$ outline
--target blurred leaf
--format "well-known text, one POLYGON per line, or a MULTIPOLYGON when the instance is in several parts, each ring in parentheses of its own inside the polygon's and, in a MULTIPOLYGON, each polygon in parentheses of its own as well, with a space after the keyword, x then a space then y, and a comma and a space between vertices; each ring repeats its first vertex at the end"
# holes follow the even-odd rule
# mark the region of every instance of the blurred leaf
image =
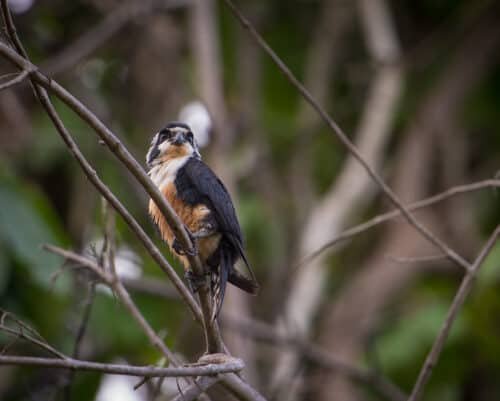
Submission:
MULTIPOLYGON (((426 352, 435 339, 443 323, 449 307, 449 303, 438 301, 431 305, 427 305, 411 315, 402 317, 393 328, 380 338, 377 344, 377 351, 384 369, 395 370, 408 364, 413 364, 416 360, 420 360, 420 356, 426 352)), ((447 346, 463 334, 465 328, 463 319, 459 316, 454 324, 447 342, 447 346)))
MULTIPOLYGON (((34 190, 25 188, 13 180, 0 175, 0 240, 4 245, 21 263, 27 267, 33 279, 40 285, 47 289, 52 289, 51 275, 61 266, 62 260, 58 257, 42 250, 41 245, 45 243, 61 244, 65 242, 55 214, 51 212, 47 201, 38 193, 34 190)), ((57 281, 55 288, 58 291, 63 292, 68 289, 68 281, 63 274, 57 281)))
POLYGON ((481 286, 490 285, 496 281, 500 278, 500 243, 497 243, 493 248, 483 263, 483 265, 481 268, 477 277, 477 284, 481 286))

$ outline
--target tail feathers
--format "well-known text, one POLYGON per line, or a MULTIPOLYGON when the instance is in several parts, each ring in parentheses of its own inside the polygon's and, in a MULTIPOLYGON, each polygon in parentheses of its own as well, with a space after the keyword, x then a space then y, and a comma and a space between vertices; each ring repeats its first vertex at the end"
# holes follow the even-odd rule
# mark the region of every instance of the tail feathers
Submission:
POLYGON ((229 273, 228 280, 229 282, 244 291, 253 295, 258 294, 259 286, 256 280, 252 278, 252 279, 246 277, 242 274, 232 267, 229 273))
POLYGON ((219 313, 223 303, 228 277, 229 272, 232 267, 230 257, 226 252, 222 252, 221 262, 220 263, 217 274, 212 274, 211 280, 212 300, 212 320, 216 319, 219 313))
MULTIPOLYGON (((238 252, 244 263, 250 275, 250 278, 253 283, 254 287, 255 285, 258 290, 258 286, 256 278, 254 273, 246 257, 241 241, 233 237, 232 240, 233 245, 237 246, 238 252)), ((231 270, 236 272, 238 276, 248 281, 248 280, 250 280, 243 276, 239 273, 233 268, 231 270)), ((234 283, 230 279, 229 281, 233 284, 239 287, 239 285, 234 283)), ((244 290, 253 294, 255 292, 247 291, 246 289, 242 288, 244 290)))

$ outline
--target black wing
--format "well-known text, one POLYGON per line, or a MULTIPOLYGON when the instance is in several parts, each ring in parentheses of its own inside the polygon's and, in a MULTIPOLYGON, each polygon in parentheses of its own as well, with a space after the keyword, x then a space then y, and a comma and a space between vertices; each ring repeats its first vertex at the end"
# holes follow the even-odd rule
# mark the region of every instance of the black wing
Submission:
MULTIPOLYGON (((227 280, 242 289, 253 294, 257 293, 258 285, 253 272, 246 258, 243 247, 243 237, 231 198, 225 186, 210 168, 198 158, 190 158, 177 174, 175 185, 179 196, 187 203, 191 205, 203 203, 212 211, 218 225, 218 229, 233 248, 234 259, 221 261, 224 275, 222 286, 221 298, 218 309, 222 301, 224 294, 225 281, 227 280), (242 258, 252 278, 246 278, 235 270, 232 265, 239 256, 242 258)), ((229 257, 223 251, 223 258, 229 257)))
POLYGON ((201 203, 206 204, 213 213, 218 225, 219 230, 229 239, 238 243, 236 247, 242 247, 243 240, 241 231, 232 201, 228 192, 224 185, 208 166, 200 160, 196 158, 190 158, 183 167, 178 172, 175 183, 178 194, 186 203, 193 205, 201 203))

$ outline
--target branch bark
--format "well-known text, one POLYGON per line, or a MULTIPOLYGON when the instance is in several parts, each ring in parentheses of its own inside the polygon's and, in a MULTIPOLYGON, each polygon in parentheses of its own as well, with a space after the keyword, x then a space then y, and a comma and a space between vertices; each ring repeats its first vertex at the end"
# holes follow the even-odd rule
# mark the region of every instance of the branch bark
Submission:
POLYGON ((163 368, 151 366, 134 366, 118 364, 109 364, 86 361, 70 358, 63 359, 20 356, 10 356, 0 355, 0 365, 33 366, 49 368, 57 368, 68 369, 76 371, 91 371, 112 374, 145 377, 184 377, 211 376, 226 373, 238 372, 244 368, 244 364, 241 360, 237 360, 227 363, 198 366, 169 367, 163 368))

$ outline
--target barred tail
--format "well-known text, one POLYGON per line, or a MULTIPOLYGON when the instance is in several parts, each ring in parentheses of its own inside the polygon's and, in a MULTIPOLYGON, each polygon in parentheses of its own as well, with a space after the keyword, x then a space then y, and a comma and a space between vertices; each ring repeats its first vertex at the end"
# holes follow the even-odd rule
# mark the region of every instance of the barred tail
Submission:
POLYGON ((212 273, 211 280, 212 304, 212 320, 216 319, 219 313, 222 306, 225 294, 226 285, 228 280, 229 272, 232 268, 232 260, 231 255, 228 250, 223 248, 221 251, 221 257, 220 262, 217 273, 212 273))

